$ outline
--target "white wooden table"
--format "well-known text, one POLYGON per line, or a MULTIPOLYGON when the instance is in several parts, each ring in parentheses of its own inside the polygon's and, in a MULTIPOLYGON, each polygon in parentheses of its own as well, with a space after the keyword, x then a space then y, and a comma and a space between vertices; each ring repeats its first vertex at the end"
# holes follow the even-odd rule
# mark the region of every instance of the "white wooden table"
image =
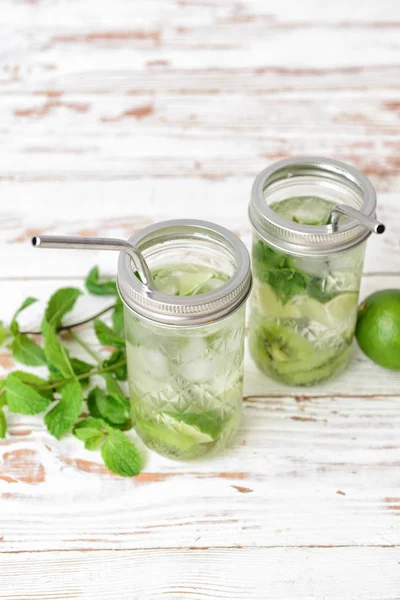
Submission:
MULTIPOLYGON (((370 177, 379 192, 379 216, 388 226, 386 235, 369 240, 362 295, 384 287, 400 287, 400 8, 397 0, 363 2, 296 0, 2 0, 0 7, 0 204, 2 236, 0 241, 1 317, 8 322, 15 307, 29 294, 45 300, 54 289, 65 284, 80 286, 91 265, 98 264, 108 276, 116 273, 116 256, 103 253, 39 252, 31 249, 28 238, 39 232, 126 237, 149 222, 172 217, 202 217, 230 227, 248 243, 251 237, 246 211, 252 179, 266 164, 292 154, 321 154, 353 163, 370 177)), ((234 448, 213 459, 187 463, 173 462, 148 452, 144 471, 137 479, 122 479, 107 473, 96 453, 83 450, 81 443, 69 435, 59 443, 46 432, 39 417, 9 416, 9 435, 0 445, 0 600, 123 599, 336 600, 399 600, 400 587, 400 374, 376 368, 356 348, 350 370, 338 380, 320 387, 300 389, 284 387, 261 376, 247 358, 243 426, 234 448)), ((1 377, 16 366, 4 347, 0 352, 1 377)))

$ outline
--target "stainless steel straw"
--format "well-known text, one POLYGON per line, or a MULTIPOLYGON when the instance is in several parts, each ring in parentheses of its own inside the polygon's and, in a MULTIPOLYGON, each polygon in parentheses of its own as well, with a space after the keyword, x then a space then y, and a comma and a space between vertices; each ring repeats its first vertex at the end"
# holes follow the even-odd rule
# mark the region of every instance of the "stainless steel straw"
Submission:
POLYGON ((341 215, 347 216, 348 218, 357 222, 369 230, 375 233, 380 234, 384 233, 385 229, 385 225, 375 219, 347 205, 343 204, 339 204, 334 207, 331 214, 331 221, 332 229, 335 230, 337 229, 338 222, 341 215))
POLYGON ((125 240, 114 238, 87 237, 37 235, 32 238, 32 246, 39 248, 54 248, 77 249, 106 250, 125 252, 130 256, 140 276, 142 283, 150 289, 154 289, 152 276, 148 266, 143 256, 136 246, 125 240))

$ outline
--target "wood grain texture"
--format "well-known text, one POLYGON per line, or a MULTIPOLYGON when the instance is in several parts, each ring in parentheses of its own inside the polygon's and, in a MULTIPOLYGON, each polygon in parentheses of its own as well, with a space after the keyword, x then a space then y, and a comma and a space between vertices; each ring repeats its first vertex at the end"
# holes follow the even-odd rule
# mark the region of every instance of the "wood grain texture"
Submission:
MULTIPOLYGON (((29 294, 41 300, 20 316, 22 327, 36 328, 47 297, 60 285, 80 285, 92 264, 99 264, 103 273, 116 274, 116 254, 33 251, 28 240, 38 233, 126 236, 151 223, 166 218, 206 218, 231 228, 249 245, 252 237, 246 210, 254 176, 270 162, 296 154, 319 154, 347 161, 367 173, 378 190, 378 216, 389 226, 384 237, 372 236, 368 243, 361 296, 381 288, 400 287, 400 156, 400 10, 397 0, 326 4, 316 0, 211 0, 57 0, 2 0, 0 26, 0 230, 0 317, 8 323, 16 306, 29 294)), ((312 600, 400 600, 400 479, 399 475, 400 375, 374 366, 355 347, 351 367, 341 378, 314 388, 288 388, 261 376, 247 354, 243 424, 234 447, 214 459, 184 463, 169 461, 144 449, 145 471, 137 478, 125 480, 108 473, 96 452, 85 451, 79 441, 68 436, 59 443, 46 432, 40 417, 8 414, 9 434, 0 444, 0 600, 114 599, 129 600, 187 599, 312 600)), ((109 304, 105 298, 81 298, 71 320, 109 304)), ((0 378, 16 367, 8 349, 0 347, 0 378)), ((88 328, 81 329, 87 343, 98 347, 88 328)), ((70 340, 71 352, 86 359, 70 340)))
POLYGON ((108 0, 79 2, 59 1, 56 7, 45 1, 16 3, 4 0, 2 13, 4 62, 0 78, 0 108, 2 115, 1 177, 5 180, 99 180, 150 178, 157 180, 190 178, 228 181, 237 175, 253 177, 265 164, 291 154, 321 154, 349 161, 368 174, 380 189, 391 190, 399 183, 399 136, 400 74, 399 51, 400 12, 396 1, 371 2, 349 13, 346 2, 335 3, 334 12, 314 0, 301 3, 301 11, 292 0, 261 2, 151 0, 143 3, 116 0, 111 11, 108 0))
POLYGON ((30 554, 28 562, 26 554, 0 555, 2 565, 0 599, 5 600, 24 598, 31 600, 96 600, 103 597, 112 600, 158 600, 164 597, 173 600, 189 599, 194 600, 275 600, 282 598, 289 600, 307 600, 314 598, 329 600, 362 598, 366 600, 398 600, 396 590, 400 587, 399 548, 305 548, 291 549, 271 548, 220 549, 188 549, 144 550, 113 552, 51 552, 30 554), (26 575, 23 581, 20 576, 22 570, 26 575))

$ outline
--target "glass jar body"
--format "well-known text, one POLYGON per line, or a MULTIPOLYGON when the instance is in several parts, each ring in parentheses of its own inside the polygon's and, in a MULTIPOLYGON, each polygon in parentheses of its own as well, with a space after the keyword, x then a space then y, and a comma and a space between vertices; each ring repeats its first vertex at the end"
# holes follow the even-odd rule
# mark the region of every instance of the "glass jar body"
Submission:
POLYGON ((148 321, 125 307, 125 322, 129 386, 134 424, 137 432, 149 447, 159 453, 174 459, 190 459, 211 454, 227 445, 233 440, 240 421, 242 401, 245 305, 216 323, 193 327, 171 327, 148 321))
POLYGON ((253 275, 253 291, 251 297, 251 312, 249 328, 249 338, 250 352, 257 365, 263 372, 277 380, 290 385, 313 385, 324 381, 336 375, 346 367, 349 360, 356 322, 359 291, 365 251, 365 242, 342 252, 330 255, 298 256, 274 248, 254 233, 252 253, 253 275))

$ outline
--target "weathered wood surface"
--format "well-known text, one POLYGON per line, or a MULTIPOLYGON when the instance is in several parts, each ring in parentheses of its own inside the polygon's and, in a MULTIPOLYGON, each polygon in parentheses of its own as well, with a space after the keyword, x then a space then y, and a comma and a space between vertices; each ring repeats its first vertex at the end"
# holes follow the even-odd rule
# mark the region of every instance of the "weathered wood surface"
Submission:
MULTIPOLYGON (((283 598, 294 600, 307 600, 314 598, 329 600, 363 598, 398 600, 399 596, 394 590, 393 582, 398 581, 398 550, 391 548, 252 548, 178 549, 157 550, 82 552, 51 552, 31 554, 28 562, 25 554, 8 554, 2 563, 5 572, 3 580, 13 590, 16 580, 21 580, 21 570, 25 573, 18 598, 33 600, 74 600, 82 598, 120 600, 159 600, 165 597, 174 600, 185 598, 192 600, 253 600, 283 598), (376 564, 379 564, 381 577, 376 577, 376 564), (43 580, 47 586, 43 590, 43 580)), ((0 600, 11 600, 2 587, 0 591, 0 600)))
MULTIPOLYGON (((389 225, 386 235, 369 239, 362 295, 387 287, 400 287, 400 57, 400 8, 395 0, 363 3, 274 0, 148 0, 2 1, 0 9, 0 112, 0 211, 1 225, 0 254, 1 318, 8 322, 16 305, 29 294, 43 301, 58 285, 80 285, 92 264, 99 264, 106 274, 115 274, 115 254, 38 251, 31 248, 28 239, 37 232, 124 236, 156 220, 186 216, 214 220, 233 229, 248 245, 251 237, 246 208, 254 175, 269 162, 293 154, 321 154, 350 162, 368 174, 378 190, 379 216, 389 225)), ((286 388, 261 376, 247 356, 243 424, 234 448, 208 461, 172 462, 146 451, 146 469, 137 479, 125 480, 108 474, 98 456, 70 437, 58 442, 44 430, 40 418, 9 415, 10 433, 0 445, 0 599, 22 600, 112 598, 147 600, 169 598, 400 600, 400 375, 375 367, 355 348, 351 370, 333 382, 310 389, 286 388)), ((80 300, 76 314, 90 314, 107 299, 80 300)), ((0 378, 15 366, 8 350, 0 348, 0 378)), ((41 303, 25 313, 22 323, 30 327, 39 323, 41 303)), ((90 344, 97 344, 86 328, 82 330, 90 344)))

